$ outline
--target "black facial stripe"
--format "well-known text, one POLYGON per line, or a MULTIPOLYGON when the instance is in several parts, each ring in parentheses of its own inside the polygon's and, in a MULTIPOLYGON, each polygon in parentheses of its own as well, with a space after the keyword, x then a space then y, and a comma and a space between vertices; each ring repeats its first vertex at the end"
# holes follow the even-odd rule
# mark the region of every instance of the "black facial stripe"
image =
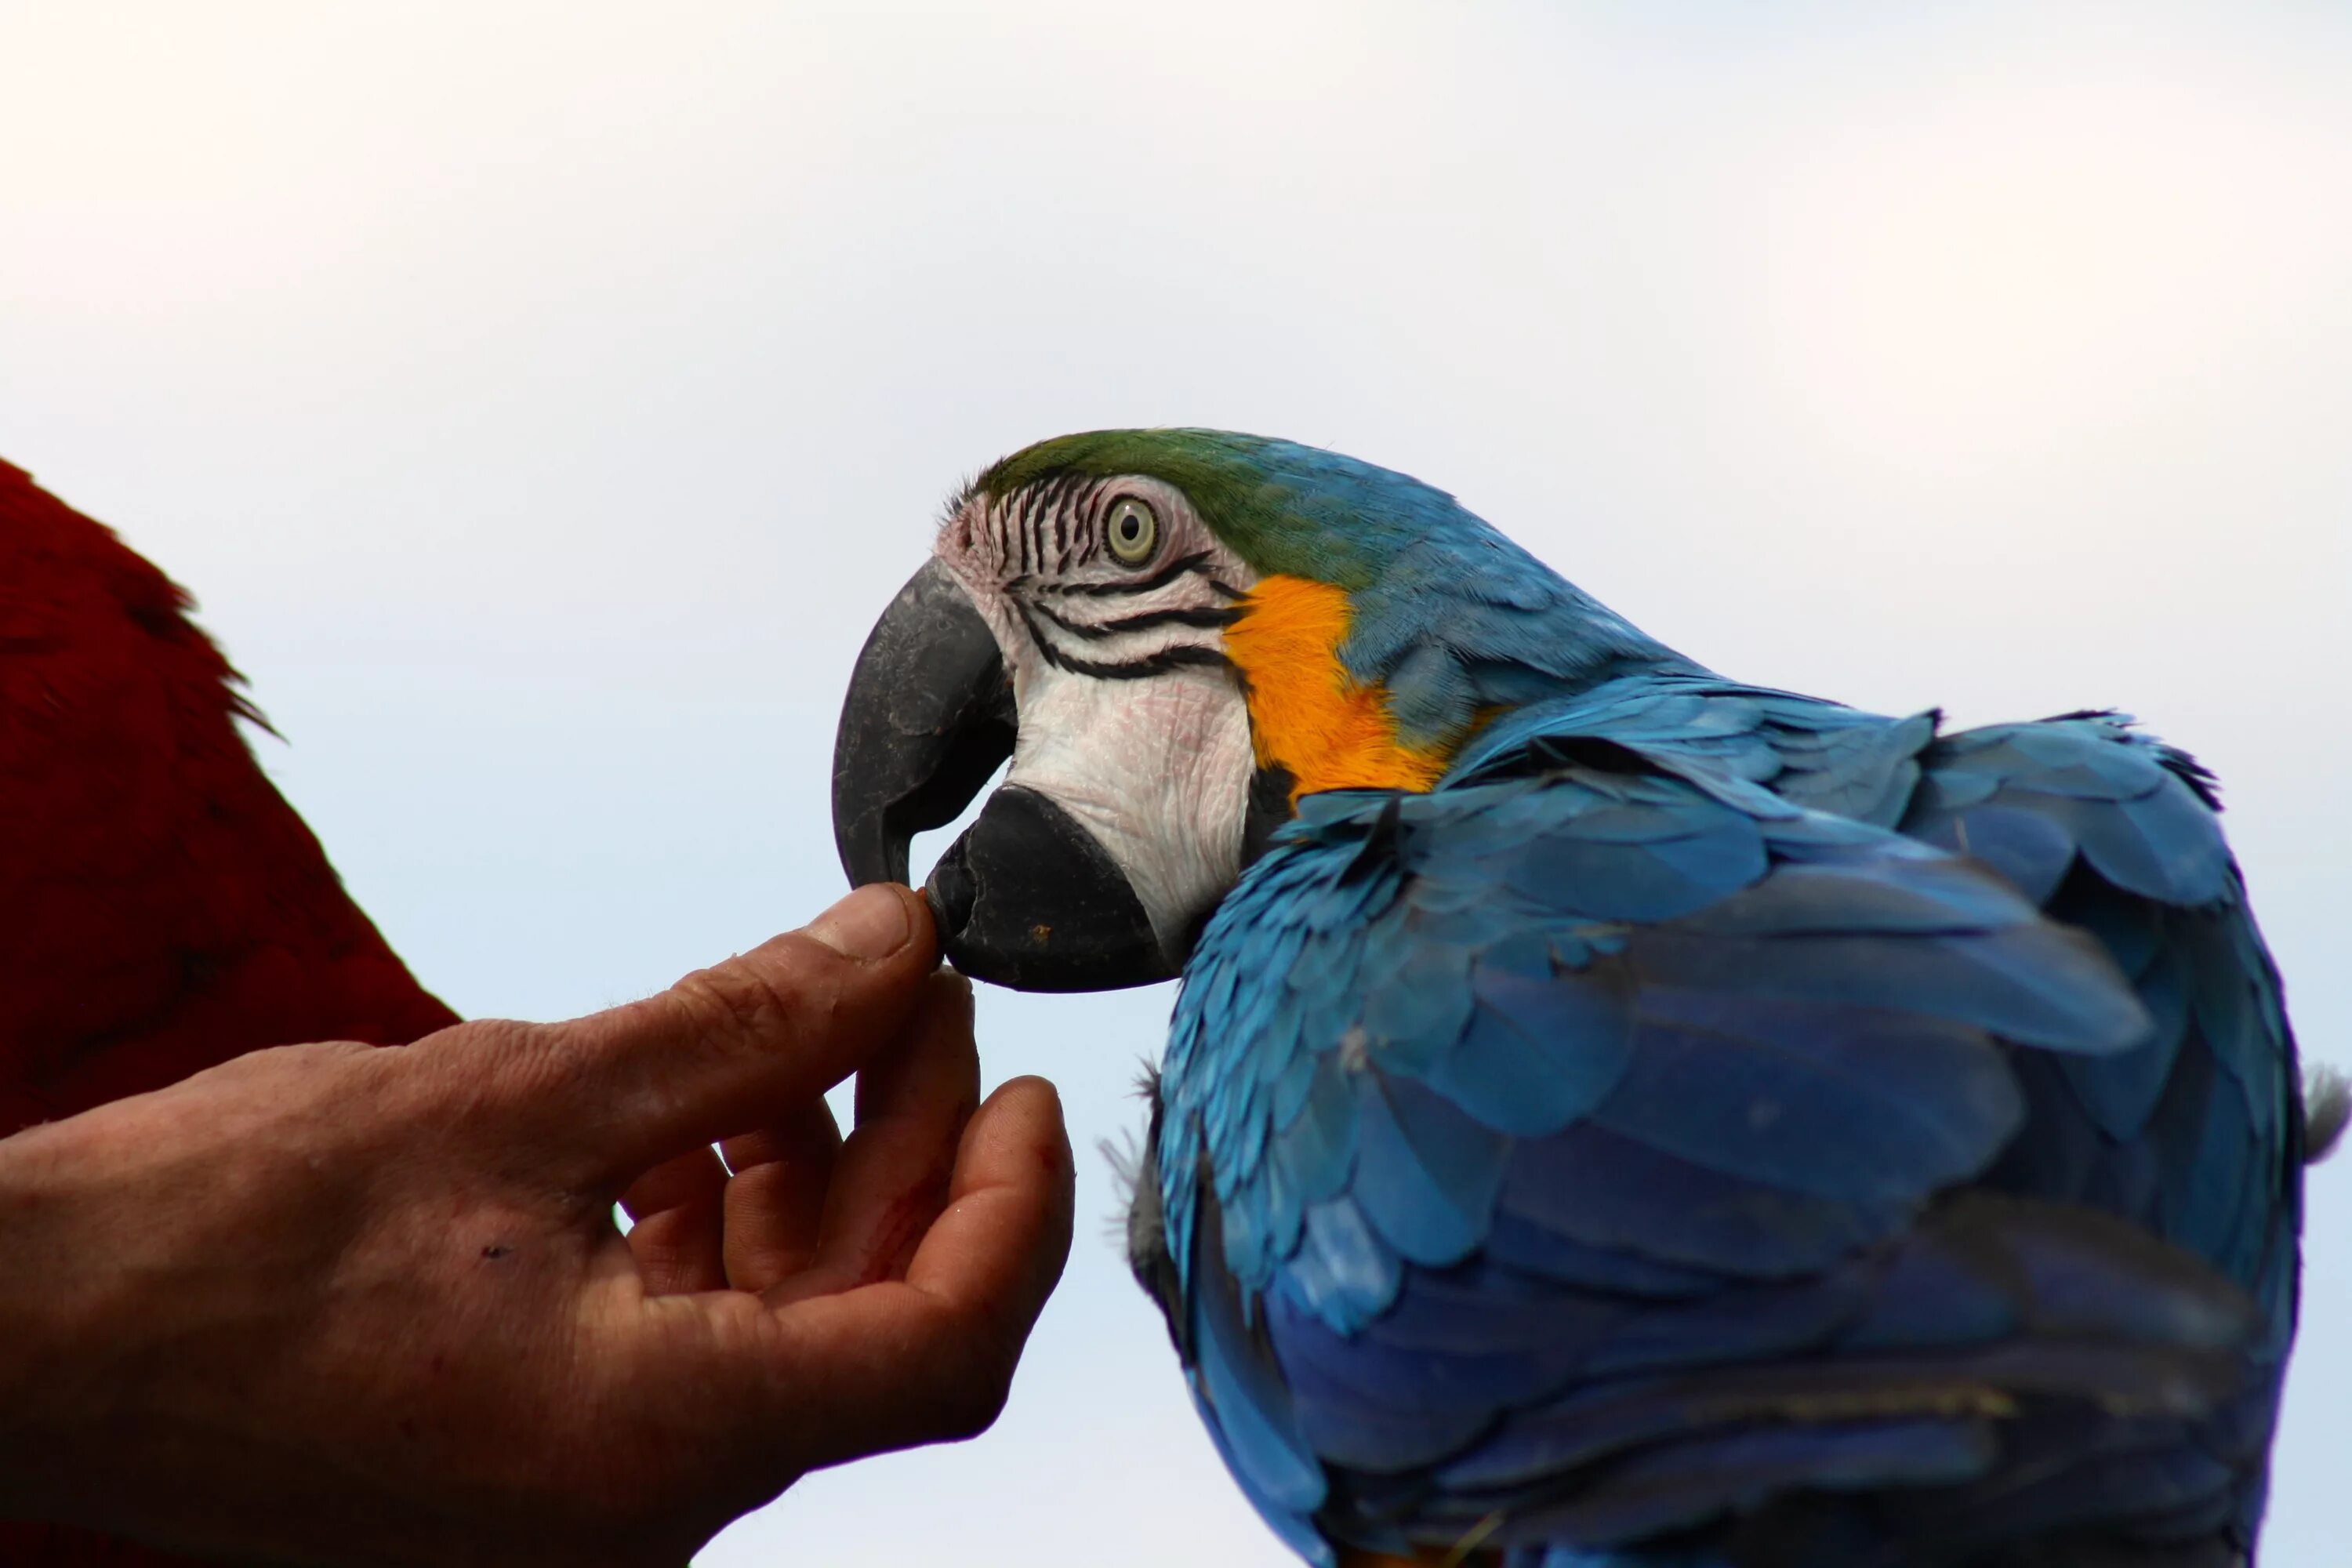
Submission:
MULTIPOLYGON (((1075 542, 1083 545, 1088 537, 1090 518, 1094 508, 1096 496, 1101 488, 1100 482, 1077 479, 1074 476, 1067 499, 1059 512, 1070 521, 1075 542)), ((1066 570, 1076 563, 1066 555, 1064 564, 1066 570)))
POLYGON ((1081 658, 1059 647, 1039 625, 1038 615, 1044 613, 1057 626, 1068 625, 1047 611, 1035 611, 1020 598, 1011 600, 1022 618, 1033 642, 1048 663, 1059 668, 1096 678, 1118 679, 1145 678, 1184 666, 1230 667, 1230 660, 1219 650, 1201 646, 1178 644, 1129 661, 1098 661, 1081 658))
POLYGON ((1108 546, 1105 521, 1116 489, 1107 481, 1097 481, 1088 488, 1084 516, 1090 562, 1101 558, 1108 546))
POLYGON ((1094 496, 1087 497, 1087 503, 1077 510, 1078 552, 1072 566, 1083 566, 1096 560, 1100 552, 1101 541, 1098 531, 1093 526, 1094 496))
POLYGON ((1080 482, 1076 475, 1062 475, 1023 489, 1015 501, 1024 532, 1024 543, 1037 572, 1058 572, 1068 568, 1070 546, 1066 530, 1069 498, 1080 482))
POLYGON ((1181 667, 1230 668, 1230 660, 1219 650, 1191 645, 1176 645, 1136 661, 1118 663, 1087 660, 1047 647, 1048 661, 1075 673, 1100 679, 1121 679, 1150 678, 1181 667))
MULTIPOLYGON (((1218 629, 1233 625, 1242 617, 1243 610, 1229 606, 1177 607, 1142 612, 1099 624, 1106 632, 1135 631, 1160 626, 1181 626, 1197 628, 1218 629)), ((1211 586, 1217 586, 1212 578, 1211 586)))
POLYGON ((1069 562, 1074 566, 1083 560, 1094 560, 1094 497, 1102 485, 1095 479, 1078 479, 1070 486, 1070 495, 1061 510, 1070 521, 1070 532, 1077 542, 1069 562))
POLYGON ((1036 605, 1037 612, 1053 625, 1072 635, 1087 640, 1101 640, 1122 633, 1139 631, 1165 626, 1211 629, 1225 627, 1240 618, 1240 611, 1228 607, 1181 607, 1148 611, 1100 623, 1074 622, 1047 606, 1036 605))
POLYGON ((1046 586, 1058 595, 1080 596, 1132 596, 1152 592, 1188 574, 1201 577, 1211 588, 1227 599, 1240 598, 1240 592, 1218 579, 1205 568, 1210 552, 1204 551, 1177 558, 1149 577, 1130 582, 1050 584, 1046 586))

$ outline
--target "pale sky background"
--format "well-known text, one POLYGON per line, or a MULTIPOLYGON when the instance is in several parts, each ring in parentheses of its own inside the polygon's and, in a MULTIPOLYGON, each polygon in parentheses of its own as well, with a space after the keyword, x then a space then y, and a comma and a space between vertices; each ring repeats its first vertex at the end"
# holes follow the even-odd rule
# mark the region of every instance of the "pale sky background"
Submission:
MULTIPOLYGON (((940 499, 962 474, 1038 437, 1104 425, 1204 423, 1328 444, 1440 483, 1648 630, 1727 673, 1899 713, 1939 702, 1960 722, 2121 704, 2211 763, 2310 1057, 2352 1061, 2352 753, 2342 712, 2352 632, 2352 7, 2305 5, 1215 5, 47 4, 0 2, 0 450, 184 581, 289 742, 258 749, 365 905, 424 980, 465 1013, 564 1016, 637 994, 808 916, 840 889, 824 803, 836 698, 866 628, 922 555, 940 499)), ((1110 1180, 1084 1157, 1077 1252, 997 1428, 982 1440, 816 1476, 719 1539, 705 1563, 1263 1564, 1286 1561, 1226 1482, 1182 1395, 1171 1350, 1109 1241, 1110 1180)), ((2333 1568, 2352 1452, 2352 1163, 2313 1179, 2305 1331, 2281 1439, 2269 1564, 2333 1568)), ((1060 1081, 1081 1149, 1137 1126, 1136 1062, 1158 1052, 1169 991, 1087 998, 982 997, 991 1078, 1037 1070, 1060 1081)))

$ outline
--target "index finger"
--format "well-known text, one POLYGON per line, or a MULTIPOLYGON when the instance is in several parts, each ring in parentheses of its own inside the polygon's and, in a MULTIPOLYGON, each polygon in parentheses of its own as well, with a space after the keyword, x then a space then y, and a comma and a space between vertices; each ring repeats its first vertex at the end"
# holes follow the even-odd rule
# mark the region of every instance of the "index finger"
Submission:
POLYGON ((509 1107, 569 1166, 568 1178, 585 1186, 616 1186, 681 1151, 779 1121, 843 1079, 899 1034, 937 961, 935 937, 923 900, 905 887, 881 883, 857 889, 803 928, 691 974, 655 996, 577 1020, 520 1031, 502 1078, 509 1107))

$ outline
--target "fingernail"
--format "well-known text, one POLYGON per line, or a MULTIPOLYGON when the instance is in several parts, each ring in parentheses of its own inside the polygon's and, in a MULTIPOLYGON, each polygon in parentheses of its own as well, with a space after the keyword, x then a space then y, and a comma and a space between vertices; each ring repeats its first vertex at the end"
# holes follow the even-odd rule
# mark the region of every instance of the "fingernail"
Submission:
POLYGON ((844 956, 855 960, 882 959, 898 951, 908 941, 911 928, 903 896, 889 887, 877 884, 858 889, 821 914, 806 929, 807 934, 844 956))

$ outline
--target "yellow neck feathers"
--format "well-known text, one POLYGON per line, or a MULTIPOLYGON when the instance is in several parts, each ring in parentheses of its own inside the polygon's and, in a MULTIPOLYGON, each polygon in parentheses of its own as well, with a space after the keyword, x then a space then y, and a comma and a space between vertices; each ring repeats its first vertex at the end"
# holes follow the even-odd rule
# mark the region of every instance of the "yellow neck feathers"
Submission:
POLYGON ((1304 794, 1339 788, 1390 788, 1426 792, 1443 773, 1448 758, 1442 751, 1409 748, 1399 742, 1381 686, 1358 684, 1339 662, 1336 650, 1349 630, 1349 606, 1345 591, 1305 579, 1277 574, 1262 580, 1241 603, 1242 616, 1224 632, 1223 650, 1244 677, 1256 758, 1260 765, 1281 765, 1294 777, 1293 801, 1304 794))

